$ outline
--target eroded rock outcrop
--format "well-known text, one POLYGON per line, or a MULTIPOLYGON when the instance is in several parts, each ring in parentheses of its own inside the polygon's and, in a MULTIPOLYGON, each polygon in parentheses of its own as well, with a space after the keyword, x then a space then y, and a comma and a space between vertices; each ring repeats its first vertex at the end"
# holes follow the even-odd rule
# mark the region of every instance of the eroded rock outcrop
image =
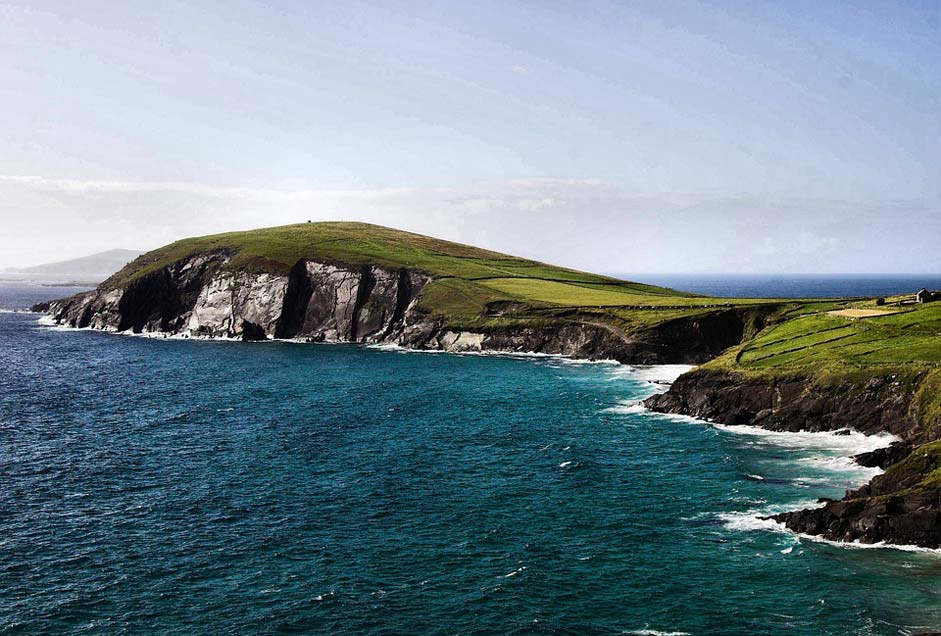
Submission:
POLYGON ((872 377, 858 382, 844 381, 824 385, 800 375, 770 377, 701 369, 682 375, 667 392, 647 399, 644 404, 653 411, 681 414, 730 425, 753 425, 772 430, 787 431, 830 431, 849 428, 869 434, 887 432, 904 437, 911 436, 920 430, 912 406, 913 393, 908 383, 893 375, 872 377))
POLYGON ((73 327, 86 327, 138 333, 159 333, 254 340, 270 338, 301 338, 320 341, 374 342, 394 339, 403 332, 421 290, 431 278, 418 272, 394 271, 372 266, 351 266, 302 260, 286 275, 228 269, 229 256, 219 252, 194 256, 138 278, 124 288, 95 290, 49 304, 48 311, 58 323, 73 327))
POLYGON ((511 328, 481 332, 457 330, 427 321, 417 321, 402 333, 401 344, 412 348, 454 351, 491 351, 540 353, 592 360, 612 360, 633 364, 695 364, 711 359, 727 348, 740 342, 748 325, 756 320, 761 321, 770 307, 750 312, 734 309, 713 311, 702 314, 665 321, 647 328, 626 333, 593 315, 574 312, 531 326, 522 325, 511 328))

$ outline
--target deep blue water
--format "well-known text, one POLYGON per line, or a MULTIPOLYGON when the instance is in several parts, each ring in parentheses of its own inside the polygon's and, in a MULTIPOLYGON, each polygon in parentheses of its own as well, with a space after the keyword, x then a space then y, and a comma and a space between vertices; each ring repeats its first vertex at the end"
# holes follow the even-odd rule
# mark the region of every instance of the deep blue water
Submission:
POLYGON ((914 275, 876 274, 832 275, 809 274, 801 275, 760 275, 752 274, 740 275, 718 274, 714 275, 698 274, 612 274, 616 277, 708 295, 728 297, 788 298, 878 296, 884 296, 914 293, 924 287, 931 289, 941 289, 941 274, 914 275))
MULTIPOLYGON (((576 363, 550 358, 510 358, 407 353, 350 346, 160 340, 43 327, 32 313, 0 313, 0 634, 584 634, 669 633, 744 635, 900 634, 941 625, 941 556, 884 549, 852 549, 803 540, 760 523, 755 516, 839 493, 869 476, 841 458, 872 442, 857 436, 747 434, 642 411, 632 402, 663 387, 649 383, 676 371, 576 363)), ((0 287, 0 307, 20 306, 50 296, 49 289, 0 287)))

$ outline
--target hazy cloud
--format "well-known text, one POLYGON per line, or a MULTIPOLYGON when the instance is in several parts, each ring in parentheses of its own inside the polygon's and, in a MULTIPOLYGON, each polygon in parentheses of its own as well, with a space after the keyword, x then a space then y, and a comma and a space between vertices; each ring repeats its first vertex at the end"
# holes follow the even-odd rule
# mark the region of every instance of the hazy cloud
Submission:
POLYGON ((461 188, 287 189, 243 188, 194 183, 55 179, 39 176, 0 175, 0 203, 3 207, 6 229, 0 240, 0 266, 30 265, 117 247, 149 249, 185 236, 314 220, 359 220, 387 225, 580 268, 608 272, 674 271, 793 272, 846 271, 924 271, 941 269, 938 253, 931 244, 941 229, 938 215, 922 202, 865 203, 827 200, 778 199, 698 193, 632 193, 602 180, 538 178, 476 184, 461 188))

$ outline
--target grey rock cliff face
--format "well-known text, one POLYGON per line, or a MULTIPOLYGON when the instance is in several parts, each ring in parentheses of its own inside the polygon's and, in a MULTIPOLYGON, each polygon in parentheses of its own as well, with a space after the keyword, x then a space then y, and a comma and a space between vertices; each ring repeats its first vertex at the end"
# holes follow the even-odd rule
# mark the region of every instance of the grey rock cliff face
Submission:
POLYGON ((244 337, 247 324, 259 327, 265 336, 273 334, 280 312, 288 282, 287 277, 268 274, 254 274, 238 273, 216 276, 203 286, 189 315, 185 328, 189 333, 215 336, 244 337))
MULTIPOLYGON (((59 324, 136 333, 238 338, 252 340, 273 338, 337 342, 395 343, 408 348, 458 352, 487 351, 558 354, 585 359, 613 359, 630 364, 701 363, 740 341, 747 322, 756 316, 734 308, 664 322, 643 331, 627 334, 591 314, 562 314, 538 326, 518 325, 483 331, 462 330, 418 308, 418 297, 434 277, 415 270, 301 260, 286 274, 260 273, 230 268, 230 254, 218 251, 198 254, 147 274, 121 289, 93 291, 50 303, 48 311, 59 324)), ((514 310, 504 303, 493 311, 497 313, 514 310)))
POLYGON ((418 295, 431 278, 418 272, 392 271, 372 266, 353 267, 310 261, 299 262, 288 275, 227 270, 228 257, 223 253, 198 255, 142 277, 124 289, 96 290, 50 303, 49 312, 58 323, 70 326, 134 332, 250 339, 278 338, 297 338, 325 341, 375 342, 393 340, 400 336, 414 310, 418 295))

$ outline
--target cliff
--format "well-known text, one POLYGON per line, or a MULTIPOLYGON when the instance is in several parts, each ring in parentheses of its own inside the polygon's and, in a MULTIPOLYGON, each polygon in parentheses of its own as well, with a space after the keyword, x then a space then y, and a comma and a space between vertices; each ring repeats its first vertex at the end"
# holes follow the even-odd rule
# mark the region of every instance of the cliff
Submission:
POLYGON ((222 252, 190 256, 116 288, 104 287, 42 306, 59 325, 123 332, 250 340, 295 339, 317 342, 391 343, 410 348, 455 351, 541 352, 590 359, 614 359, 633 363, 703 362, 740 340, 751 314, 748 310, 726 309, 675 318, 628 333, 602 321, 571 312, 555 316, 515 314, 515 320, 466 328, 420 303, 423 289, 437 278, 423 271, 301 260, 285 275, 227 269, 231 258, 222 252))
POLYGON ((822 535, 829 539, 840 541, 858 541, 871 544, 880 542, 936 548, 941 548, 941 441, 921 445, 905 454, 903 459, 889 466, 886 472, 860 488, 848 491, 842 500, 825 500, 822 508, 783 513, 772 517, 794 531, 814 535, 822 535))
POLYGON ((188 239, 145 254, 92 291, 49 303, 45 308, 58 324, 79 328, 211 338, 267 339, 396 344, 410 348, 455 351, 537 352, 635 363, 704 362, 737 342, 779 306, 775 302, 745 303, 740 305, 545 265, 532 261, 375 226, 333 223, 304 225, 188 239), (619 304, 597 305, 599 299, 619 304))

